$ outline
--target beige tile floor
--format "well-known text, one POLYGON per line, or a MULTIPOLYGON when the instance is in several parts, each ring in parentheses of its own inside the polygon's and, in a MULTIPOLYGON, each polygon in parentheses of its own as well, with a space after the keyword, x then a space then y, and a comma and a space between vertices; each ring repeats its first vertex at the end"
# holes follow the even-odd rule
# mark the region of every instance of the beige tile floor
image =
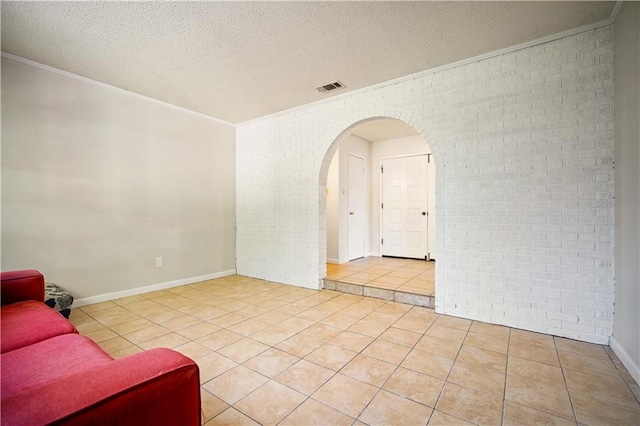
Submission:
POLYGON ((392 258, 368 257, 341 264, 327 264, 327 279, 353 284, 358 284, 367 287, 372 287, 428 296, 435 296, 435 263, 418 260, 392 258))
POLYGON ((313 291, 240 276, 233 276, 72 309, 71 318, 81 332, 95 340, 115 358, 159 346, 174 348, 197 361, 201 371, 203 421, 208 425, 228 424, 337 425, 479 424, 636 425, 640 424, 640 389, 608 347, 435 314, 431 309, 325 290, 313 291))

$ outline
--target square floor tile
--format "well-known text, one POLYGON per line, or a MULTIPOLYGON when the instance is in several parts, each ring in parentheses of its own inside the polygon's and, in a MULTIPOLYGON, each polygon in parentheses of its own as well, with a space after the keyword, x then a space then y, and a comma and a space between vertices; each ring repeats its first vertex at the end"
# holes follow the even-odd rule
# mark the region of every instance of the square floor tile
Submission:
POLYGON ((249 338, 245 338, 229 345, 219 350, 217 352, 238 363, 242 363, 263 352, 269 349, 269 346, 251 339, 249 338))
POLYGON ((235 409, 231 407, 222 413, 206 423, 205 426, 259 426, 259 424, 240 412, 235 409))
POLYGON ((631 426, 640 424, 640 410, 624 407, 617 405, 604 403, 584 395, 574 394, 572 396, 573 405, 577 416, 577 421, 582 424, 593 425, 629 425, 631 426))
POLYGON ((299 334, 302 336, 313 338, 324 342, 328 342, 343 331, 342 329, 330 326, 320 323, 319 323, 307 328, 299 334))
POLYGON ((229 406, 228 404, 213 395, 207 391, 201 388, 201 398, 202 412, 203 422, 206 422, 216 416, 225 411, 229 406))
POLYGON ((551 347, 534 345, 520 341, 511 341, 509 345, 509 355, 555 366, 560 366, 560 364, 556 349, 551 347))
POLYGON ((448 340, 453 341, 458 343, 462 343, 467 335, 467 331, 462 330, 454 328, 444 326, 436 323, 432 326, 426 331, 425 335, 432 337, 438 338, 444 340, 448 340))
POLYGON ((448 358, 455 359, 457 356, 462 344, 461 342, 440 339, 426 335, 423 335, 413 348, 421 351, 448 358))
POLYGON ((492 351, 469 345, 465 343, 459 352, 457 360, 480 366, 484 368, 489 368, 504 373, 506 369, 507 362, 507 358, 506 354, 492 351))
POLYGON ((573 410, 569 399, 569 395, 564 384, 546 384, 534 378, 528 378, 521 376, 508 374, 505 396, 505 399, 522 405, 559 416, 570 420, 574 420, 573 410))
POLYGON ((360 320, 346 330, 361 334, 366 335, 370 337, 376 338, 386 330, 388 326, 384 324, 380 324, 370 320, 364 319, 360 320))
POLYGON ((190 340, 185 337, 180 335, 176 333, 171 333, 140 343, 139 346, 144 349, 149 349, 161 347, 169 348, 173 348, 184 344, 189 342, 190 340))
POLYGON ((340 372, 345 375, 378 387, 382 386, 395 370, 396 370, 397 366, 365 355, 357 355, 354 359, 347 364, 340 372))
POLYGON ((335 371, 310 362, 305 360, 301 360, 275 377, 274 380, 302 393, 306 395, 310 395, 314 392, 334 375, 336 374, 335 371))
POLYGON ((265 329, 270 325, 253 319, 248 319, 248 320, 238 323, 228 327, 228 330, 246 337, 265 329))
POLYGON ((379 339, 384 341, 412 348, 418 341, 422 337, 422 333, 417 333, 393 327, 389 327, 379 338, 379 339))
POLYGON ((610 377, 604 378, 571 370, 564 370, 564 374, 570 395, 579 394, 586 396, 599 401, 605 404, 610 404, 622 406, 640 411, 640 404, 632 392, 621 377, 610 377))
POLYGON ((200 344, 207 347, 212 350, 217 350, 225 347, 231 344, 243 339, 243 336, 224 329, 218 331, 205 336, 195 340, 200 344))
POLYGON ((596 357, 586 357, 573 352, 565 352, 561 350, 558 350, 558 355, 560 359, 561 366, 566 370, 572 370, 579 371, 596 376, 611 377, 609 376, 619 377, 619 374, 612 361, 608 357, 604 359, 596 357))
POLYGON ((413 349, 401 364, 402 367, 441 379, 446 379, 454 363, 453 359, 447 358, 413 349))
POLYGON ((174 348, 177 351, 190 358, 196 360, 205 356, 210 355, 213 351, 198 343, 192 341, 174 348))
POLYGON ((306 360, 336 371, 339 370, 358 354, 357 353, 331 344, 325 344, 320 347, 305 357, 306 360))
POLYGON ((511 375, 515 375, 524 377, 549 386, 564 386, 564 378, 562 370, 558 367, 525 359, 520 358, 513 356, 509 356, 509 363, 507 373, 511 375))
POLYGON ((247 368, 240 365, 226 372, 203 385, 206 390, 230 405, 234 404, 268 381, 266 377, 247 368))
POLYGON ((383 426, 390 425, 401 425, 426 424, 432 412, 432 408, 428 407, 395 394, 382 390, 374 398, 358 419, 372 426, 379 425, 383 426))
POLYGON ((268 345, 273 346, 289 338, 296 334, 296 332, 290 330, 285 327, 281 327, 278 325, 274 325, 256 333, 251 336, 252 339, 268 345))
POLYGON ((200 323, 177 331, 177 333, 191 340, 194 340, 220 330, 220 327, 214 325, 206 322, 202 322, 200 323))
POLYGON ((493 394, 459 386, 452 383, 447 383, 440 398, 437 403, 436 408, 441 411, 477 424, 488 425, 500 425, 502 420, 503 399, 493 394))
POLYGON ((472 323, 471 320, 464 319, 446 315, 441 315, 438 319, 435 324, 438 326, 442 326, 456 329, 464 331, 468 331, 472 323))
POLYGON ((510 329, 504 326, 491 324, 477 321, 474 321, 471 326, 469 330, 471 332, 487 335, 500 338, 508 338, 510 333, 510 329))
POLYGON ((433 408, 445 384, 444 381, 421 373, 400 367, 397 370, 384 385, 384 389, 412 400, 429 406, 433 408))
POLYGON ((606 361, 610 359, 602 345, 595 344, 577 341, 575 340, 557 337, 554 337, 555 343, 558 351, 568 352, 596 359, 600 359, 606 361))
POLYGON ((104 351, 110 354, 120 351, 133 345, 131 342, 119 336, 110 339, 101 341, 99 345, 104 351))
POLYGON ((176 331, 180 330, 199 324, 203 322, 203 320, 183 314, 182 316, 178 317, 172 319, 162 323, 161 326, 172 331, 176 331))
POLYGON ((480 391, 492 392, 501 397, 504 395, 504 391, 506 379, 506 374, 495 370, 472 364, 469 364, 462 361, 456 361, 446 381, 458 384, 458 385, 471 388, 480 391))
POLYGON ((467 335, 464 341, 464 344, 477 347, 496 352, 507 354, 508 344, 508 337, 496 337, 484 334, 475 333, 470 331, 467 335))
POLYGON ((219 327, 225 328, 239 323, 247 320, 247 318, 243 316, 233 313, 230 313, 208 320, 208 322, 219 327))
POLYGON ((323 345, 325 345, 323 341, 308 337, 302 336, 299 334, 291 337, 275 345, 275 347, 298 357, 304 357, 323 345))
POLYGON ((455 417, 437 410, 434 410, 430 419, 428 425, 437 426, 471 426, 475 424, 466 421, 457 417, 455 417))
POLYGON ((344 331, 332 339, 329 343, 338 346, 357 352, 360 352, 372 342, 374 341, 374 338, 360 334, 349 331, 344 331))
MULTIPOLYGON (((123 337, 128 340, 135 344, 140 344, 156 338, 170 333, 171 331, 163 327, 156 325, 151 326, 131 333, 124 334, 123 337)), ((99 341, 90 334, 89 337, 90 337, 97 342, 99 341)), ((115 337, 115 333, 111 332, 114 335, 111 337, 115 337)))
POLYGON ((257 421, 263 425, 274 425, 278 423, 282 420, 301 404, 306 398, 306 396, 278 383, 273 381, 270 381, 245 397, 235 404, 235 408, 257 421))
POLYGON ((555 350, 556 346, 554 341, 553 336, 546 335, 529 331, 516 329, 511 329, 510 336, 510 343, 516 342, 531 345, 541 346, 550 348, 555 350))
POLYGON ((378 388, 360 381, 338 373, 313 394, 311 397, 354 418, 358 417, 377 392, 378 388))
POLYGON ((509 401, 505 401, 503 425, 506 426, 521 426, 527 424, 558 426, 575 426, 575 422, 541 411, 509 401))
POLYGON ((245 362, 243 365, 270 378, 274 377, 288 368, 299 360, 299 358, 280 350, 274 348, 270 348, 245 362))
POLYGON ((216 377, 237 366, 238 364, 217 353, 214 352, 210 354, 197 359, 196 360, 200 370, 200 382, 204 383, 216 377))
POLYGON ((310 398, 308 399, 280 423, 281 426, 298 426, 302 425, 317 426, 335 425, 336 426, 347 426, 352 425, 355 419, 328 406, 310 398))
POLYGON ((379 340, 376 340, 361 352, 365 355, 397 365, 399 365, 411 350, 411 348, 404 346, 379 340))

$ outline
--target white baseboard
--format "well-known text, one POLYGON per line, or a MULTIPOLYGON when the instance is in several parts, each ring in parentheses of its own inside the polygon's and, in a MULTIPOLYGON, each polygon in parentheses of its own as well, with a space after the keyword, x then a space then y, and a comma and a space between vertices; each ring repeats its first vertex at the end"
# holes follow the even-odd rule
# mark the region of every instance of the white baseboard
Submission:
POLYGON ((327 258, 326 261, 327 263, 332 264, 339 264, 339 260, 334 258, 327 258))
POLYGON ((613 335, 610 339, 610 347, 618 357, 623 364, 627 369, 633 378, 635 379, 636 383, 640 384, 640 367, 633 361, 629 355, 620 344, 616 341, 613 335))
POLYGON ((381 254, 377 252, 371 252, 367 255, 370 257, 381 257, 381 254))
POLYGON ((98 295, 74 300, 73 307, 78 307, 112 300, 135 295, 161 290, 194 283, 237 274, 236 273, 236 269, 199 276, 175 280, 157 284, 126 290, 98 295))

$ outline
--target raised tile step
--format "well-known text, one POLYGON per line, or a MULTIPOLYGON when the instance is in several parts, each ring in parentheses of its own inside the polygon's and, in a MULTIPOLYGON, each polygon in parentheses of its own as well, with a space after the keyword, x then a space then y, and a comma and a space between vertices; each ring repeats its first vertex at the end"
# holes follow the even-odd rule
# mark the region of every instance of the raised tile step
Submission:
POLYGON ((378 288, 370 285, 366 285, 343 282, 335 280, 323 279, 323 289, 338 291, 345 293, 371 297, 424 307, 435 308, 435 296, 423 295, 388 289, 378 288))

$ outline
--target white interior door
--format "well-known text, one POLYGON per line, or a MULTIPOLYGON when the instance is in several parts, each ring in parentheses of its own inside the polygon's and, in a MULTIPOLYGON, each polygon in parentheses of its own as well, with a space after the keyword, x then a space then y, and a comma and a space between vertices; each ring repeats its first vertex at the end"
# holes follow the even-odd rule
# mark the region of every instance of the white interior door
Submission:
POLYGON ((382 161, 383 172, 381 177, 382 185, 382 255, 411 258, 425 259, 428 252, 428 220, 427 203, 428 159, 427 155, 386 159, 382 161))
POLYGON ((349 153, 348 160, 348 213, 348 259, 352 260, 364 257, 364 231, 365 223, 364 217, 365 209, 365 180, 364 159, 353 155, 349 153))

